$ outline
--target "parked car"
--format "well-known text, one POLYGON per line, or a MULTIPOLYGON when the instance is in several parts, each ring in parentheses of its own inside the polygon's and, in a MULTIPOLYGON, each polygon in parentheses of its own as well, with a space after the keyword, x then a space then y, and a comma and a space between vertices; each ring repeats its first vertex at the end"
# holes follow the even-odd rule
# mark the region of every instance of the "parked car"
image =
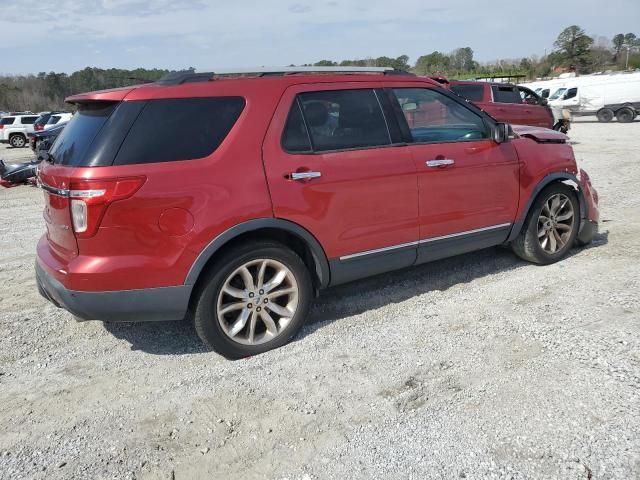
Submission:
POLYGON ((25 147, 27 144, 27 135, 34 132, 33 124, 38 117, 37 115, 13 115, 9 116, 6 116, 0 119, 0 143, 9 143, 12 147, 19 148, 25 147))
POLYGON ((327 287, 453 255, 498 245, 510 245, 518 256, 540 265, 562 260, 574 244, 589 243, 598 228, 598 196, 587 174, 579 168, 565 134, 538 127, 509 127, 433 81, 385 69, 329 68, 256 69, 256 74, 173 73, 154 84, 76 95, 66 100, 79 108, 39 167, 38 180, 45 193, 45 232, 37 247, 36 279, 42 295, 82 319, 128 321, 192 319, 202 341, 228 358, 240 358, 285 345, 303 325, 314 294, 327 287))
POLYGON ((459 81, 451 80, 448 87, 457 94, 469 100, 492 116, 498 121, 521 125, 529 125, 567 131, 568 126, 565 118, 554 119, 554 114, 547 104, 547 101, 528 88, 504 83, 495 83, 475 81, 459 81))
POLYGON ((62 112, 42 112, 34 123, 34 131, 37 132, 43 131, 52 128, 60 122, 68 122, 72 117, 72 113, 62 112))
POLYGON ((28 135, 30 147, 37 154, 41 151, 48 151, 55 140, 65 127, 68 122, 62 122, 64 123, 58 124, 47 130, 33 133, 28 135))

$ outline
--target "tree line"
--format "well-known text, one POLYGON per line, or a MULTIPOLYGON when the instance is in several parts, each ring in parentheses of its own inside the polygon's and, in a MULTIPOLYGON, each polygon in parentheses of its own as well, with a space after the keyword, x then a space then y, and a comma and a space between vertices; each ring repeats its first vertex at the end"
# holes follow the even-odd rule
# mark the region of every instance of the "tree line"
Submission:
MULTIPOLYGON (((476 61, 472 47, 458 48, 450 52, 435 51, 421 56, 411 65, 409 55, 401 55, 396 58, 383 56, 375 58, 335 60, 323 60, 306 66, 369 66, 390 67, 422 75, 442 75, 455 78, 493 77, 522 75, 530 79, 549 76, 560 71, 574 70, 582 74, 611 69, 640 68, 640 39, 633 33, 619 33, 611 39, 599 36, 588 36, 580 26, 573 25, 564 29, 555 40, 553 51, 540 57, 535 56, 516 59, 505 59, 482 64, 476 61)), ((11 111, 29 109, 35 112, 47 110, 65 110, 64 98, 75 93, 113 88, 155 81, 166 74, 169 70, 155 69, 102 69, 89 67, 71 74, 50 72, 24 76, 0 76, 0 111, 11 111)))

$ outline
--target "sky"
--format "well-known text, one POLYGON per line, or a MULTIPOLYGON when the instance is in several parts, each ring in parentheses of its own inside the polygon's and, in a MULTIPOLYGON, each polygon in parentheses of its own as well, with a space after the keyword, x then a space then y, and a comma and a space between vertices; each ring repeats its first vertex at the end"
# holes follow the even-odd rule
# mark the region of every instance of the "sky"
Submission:
POLYGON ((230 1, 182 0, 0 0, 0 74, 21 74, 53 71, 69 73, 87 66, 126 68, 136 67, 178 69, 193 67, 202 70, 239 67, 270 66, 310 63, 323 59, 340 60, 350 58, 409 55, 412 64, 418 56, 436 51, 449 52, 459 47, 470 46, 479 62, 544 54, 552 50, 554 41, 561 29, 573 24, 581 25, 588 33, 611 37, 617 33, 635 32, 640 37, 640 0, 547 0, 502 2, 469 0, 430 1, 426 0, 237 0, 230 1))

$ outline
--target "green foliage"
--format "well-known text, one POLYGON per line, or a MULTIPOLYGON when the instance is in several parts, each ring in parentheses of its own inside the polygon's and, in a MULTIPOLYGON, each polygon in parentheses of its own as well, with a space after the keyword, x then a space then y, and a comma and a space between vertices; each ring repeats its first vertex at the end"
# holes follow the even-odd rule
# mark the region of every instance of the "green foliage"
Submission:
POLYGON ((573 66, 586 67, 589 63, 589 58, 591 46, 593 43, 593 39, 585 33, 583 29, 576 25, 572 25, 564 29, 559 35, 554 43, 556 50, 562 60, 563 66, 573 66))
POLYGON ((143 69, 128 70, 120 69, 101 69, 88 67, 69 75, 64 73, 42 72, 36 75, 0 77, 0 110, 7 111, 29 109, 35 112, 40 111, 57 109, 61 110, 70 108, 64 102, 65 97, 78 93, 127 86, 154 81, 165 75, 169 71, 156 69, 151 70, 143 69))

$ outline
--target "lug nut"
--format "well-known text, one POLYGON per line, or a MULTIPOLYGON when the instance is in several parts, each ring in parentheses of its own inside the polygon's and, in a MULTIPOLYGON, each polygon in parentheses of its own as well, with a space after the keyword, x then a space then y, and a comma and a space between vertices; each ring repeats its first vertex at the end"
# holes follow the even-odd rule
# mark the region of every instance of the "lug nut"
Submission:
POLYGON ((264 301, 265 304, 268 303, 268 299, 265 298, 264 301))
POLYGON ((256 311, 260 312, 261 311, 261 307, 257 307, 256 310, 256 311))
POLYGON ((261 289, 259 292, 260 295, 263 295, 264 294, 264 290, 261 289))
POLYGON ((253 306, 250 302, 247 306, 249 309, 253 308, 253 306))
POLYGON ((250 292, 249 295, 250 298, 253 298, 254 297, 254 293, 252 292, 250 292))

